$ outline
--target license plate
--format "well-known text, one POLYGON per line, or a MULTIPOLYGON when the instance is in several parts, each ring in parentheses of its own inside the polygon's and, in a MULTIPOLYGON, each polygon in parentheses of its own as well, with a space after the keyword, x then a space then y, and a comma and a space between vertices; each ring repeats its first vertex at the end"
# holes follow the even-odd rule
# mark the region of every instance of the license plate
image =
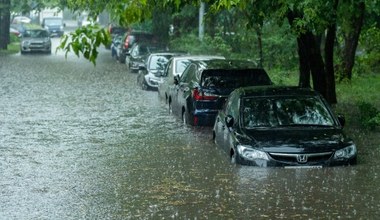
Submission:
POLYGON ((324 168, 320 165, 316 165, 318 166, 286 166, 283 168, 288 169, 319 169, 324 168))

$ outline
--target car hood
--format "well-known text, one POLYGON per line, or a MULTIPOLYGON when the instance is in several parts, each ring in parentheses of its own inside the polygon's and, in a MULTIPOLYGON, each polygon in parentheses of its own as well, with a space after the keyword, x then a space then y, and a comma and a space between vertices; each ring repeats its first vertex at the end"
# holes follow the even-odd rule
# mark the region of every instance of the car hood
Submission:
POLYGON ((314 128, 294 129, 257 130, 248 129, 244 129, 242 133, 242 140, 253 147, 267 152, 288 153, 311 153, 331 151, 345 147, 352 141, 346 138, 341 129, 332 127, 327 129, 314 128))

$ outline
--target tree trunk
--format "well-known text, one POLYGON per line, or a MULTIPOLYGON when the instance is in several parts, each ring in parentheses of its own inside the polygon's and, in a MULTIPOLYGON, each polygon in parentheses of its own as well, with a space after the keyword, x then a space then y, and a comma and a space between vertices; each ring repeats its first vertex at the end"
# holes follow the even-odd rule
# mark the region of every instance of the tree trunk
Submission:
POLYGON ((0 0, 0 49, 2 49, 6 50, 8 45, 10 41, 9 37, 10 21, 10 0, 0 0))
MULTIPOLYGON (((325 60, 326 80, 326 97, 327 101, 331 104, 336 104, 337 102, 336 91, 335 79, 334 66, 334 44, 336 37, 336 16, 333 23, 328 27, 325 43, 324 52, 325 56, 325 60)), ((334 10, 336 13, 339 0, 335 0, 334 3, 334 10)))
POLYGON ((263 67, 263 63, 264 61, 263 56, 263 52, 262 37, 262 33, 261 26, 258 25, 255 29, 256 29, 257 39, 258 46, 259 52, 259 61, 258 65, 259 67, 263 67))
POLYGON ((298 82, 299 87, 310 88, 310 67, 307 58, 308 57, 307 52, 304 46, 302 46, 303 44, 302 40, 302 36, 301 36, 297 38, 298 49, 299 61, 299 69, 300 73, 299 78, 299 84, 298 82))
POLYGON ((342 68, 343 66, 342 72, 340 78, 340 80, 346 79, 351 80, 352 76, 352 70, 354 65, 356 49, 357 49, 359 39, 361 31, 363 25, 365 9, 365 4, 363 1, 358 3, 353 6, 357 9, 357 13, 351 15, 349 20, 350 30, 345 36, 344 39, 345 42, 343 52, 343 59, 342 68))

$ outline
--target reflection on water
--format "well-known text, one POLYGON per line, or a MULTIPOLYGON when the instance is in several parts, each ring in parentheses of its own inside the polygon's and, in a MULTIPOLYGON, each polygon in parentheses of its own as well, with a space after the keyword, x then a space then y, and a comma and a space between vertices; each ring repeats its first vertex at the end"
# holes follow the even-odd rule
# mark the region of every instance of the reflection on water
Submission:
POLYGON ((160 102, 156 92, 142 91, 136 86, 136 75, 126 72, 124 66, 112 60, 109 51, 104 50, 96 66, 71 57, 65 61, 62 54, 47 56, 20 56, 0 57, 0 118, 0 215, 8 219, 202 219, 375 219, 380 214, 378 173, 379 163, 371 163, 379 154, 379 150, 363 153, 358 166, 316 169, 291 169, 246 167, 230 165, 227 155, 213 144, 211 129, 186 127, 174 117, 168 114, 167 106, 160 102))

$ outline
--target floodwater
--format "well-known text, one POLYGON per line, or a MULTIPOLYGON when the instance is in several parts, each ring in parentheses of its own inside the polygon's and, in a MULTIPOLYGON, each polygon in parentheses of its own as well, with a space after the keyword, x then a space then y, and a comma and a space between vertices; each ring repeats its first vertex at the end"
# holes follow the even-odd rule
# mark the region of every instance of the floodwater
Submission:
MULTIPOLYGON (((48 55, 13 55, 0 57, 0 219, 379 219, 380 212, 379 147, 364 142, 359 147, 358 166, 315 169, 289 169, 244 167, 231 165, 227 156, 211 141, 211 128, 193 128, 184 126, 179 120, 168 114, 168 109, 155 91, 142 91, 136 84, 136 74, 126 72, 125 66, 111 59, 110 51, 102 49, 96 67, 89 62, 71 55, 66 60, 63 53, 48 55)), ((59 39, 54 39, 56 45, 59 39)))

